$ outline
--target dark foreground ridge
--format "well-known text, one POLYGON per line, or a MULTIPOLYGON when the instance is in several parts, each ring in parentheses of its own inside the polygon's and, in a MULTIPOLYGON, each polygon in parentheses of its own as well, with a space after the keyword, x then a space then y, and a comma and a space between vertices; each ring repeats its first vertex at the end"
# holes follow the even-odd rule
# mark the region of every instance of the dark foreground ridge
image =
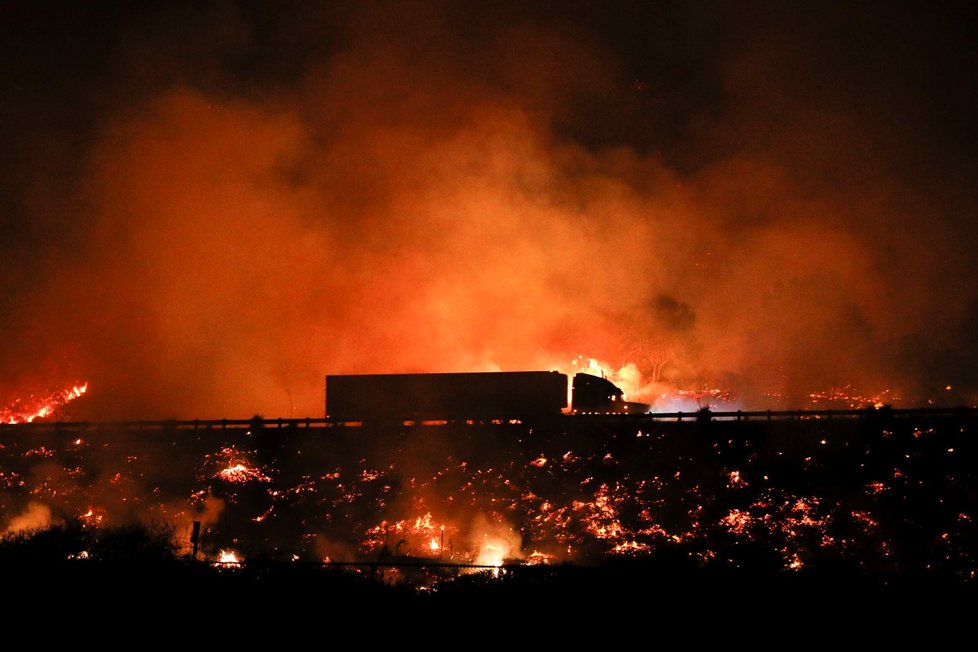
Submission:
POLYGON ((8 557, 0 564, 8 594, 18 601, 8 613, 28 612, 56 618, 62 623, 77 619, 77 628, 119 622, 170 626, 188 621, 206 627, 196 639, 219 642, 242 636, 281 636, 357 632, 371 640, 399 640, 413 632, 434 630, 431 635, 451 638, 458 629, 547 641, 596 636, 613 640, 622 635, 684 636, 703 641, 751 640, 754 645, 782 645, 790 639, 880 642, 915 633, 935 642, 967 629, 976 594, 973 586, 917 575, 871 576, 850 567, 786 574, 769 567, 706 570, 670 554, 657 559, 616 560, 590 567, 571 565, 516 567, 461 576, 426 590, 327 565, 254 561, 233 568, 166 558, 12 564, 8 557))

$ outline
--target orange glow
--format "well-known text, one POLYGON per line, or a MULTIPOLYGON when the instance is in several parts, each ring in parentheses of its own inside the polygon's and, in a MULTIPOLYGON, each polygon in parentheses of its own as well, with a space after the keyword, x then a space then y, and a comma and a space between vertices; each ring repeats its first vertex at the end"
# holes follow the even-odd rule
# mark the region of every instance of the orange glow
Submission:
POLYGON ((12 424, 23 423, 30 423, 38 419, 46 418, 68 403, 86 394, 88 390, 88 382, 78 385, 74 385, 68 389, 54 393, 38 400, 32 396, 17 400, 6 408, 0 410, 0 423, 12 424))
POLYGON ((236 551, 229 549, 220 549, 218 555, 217 563, 223 567, 232 568, 236 568, 240 567, 243 560, 236 551))
POLYGON ((501 567, 509 547, 503 542, 492 540, 484 543, 480 548, 474 563, 478 565, 501 567))
POLYGON ((537 551, 532 551, 523 562, 527 565, 548 565, 553 563, 556 559, 556 555, 537 551))

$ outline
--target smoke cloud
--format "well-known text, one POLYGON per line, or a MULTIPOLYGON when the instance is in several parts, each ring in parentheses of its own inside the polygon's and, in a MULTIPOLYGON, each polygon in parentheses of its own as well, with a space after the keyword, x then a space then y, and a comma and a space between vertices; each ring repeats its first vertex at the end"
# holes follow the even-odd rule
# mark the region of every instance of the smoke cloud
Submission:
POLYGON ((8 535, 41 530, 51 525, 51 510, 45 505, 41 503, 30 501, 23 512, 12 516, 6 526, 4 531, 4 535, 8 535))
POLYGON ((973 273, 976 82, 965 66, 975 55, 964 9, 805 8, 783 12, 748 4, 541 8, 518 3, 277 4, 272 7, 232 2, 177 9, 169 5, 83 9, 67 3, 9 9, 0 133, 11 145, 2 155, 0 405, 44 383, 90 381, 89 395, 75 404, 80 418, 321 415, 323 374, 554 368, 584 354, 680 386, 723 385, 765 408, 764 394, 784 394, 799 404, 808 391, 849 384, 869 392, 889 388, 908 400, 974 401, 978 294, 973 273))

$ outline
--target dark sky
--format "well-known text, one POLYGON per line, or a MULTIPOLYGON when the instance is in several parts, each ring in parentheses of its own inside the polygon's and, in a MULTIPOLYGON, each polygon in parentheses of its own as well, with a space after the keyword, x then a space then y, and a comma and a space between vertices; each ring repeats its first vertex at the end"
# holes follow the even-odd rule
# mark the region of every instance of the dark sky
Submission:
POLYGON ((978 128, 976 11, 971 3, 880 3, 560 2, 259 3, 1 2, 0 31, 0 406, 22 394, 90 380, 85 410, 93 416, 300 416, 321 414, 324 373, 562 368, 581 355, 625 373, 640 392, 707 385, 734 389, 749 407, 764 407, 765 393, 787 394, 799 403, 809 391, 850 384, 865 394, 890 389, 911 403, 976 401, 978 290, 974 270, 978 128), (653 364, 664 357, 663 385, 649 385, 653 364))

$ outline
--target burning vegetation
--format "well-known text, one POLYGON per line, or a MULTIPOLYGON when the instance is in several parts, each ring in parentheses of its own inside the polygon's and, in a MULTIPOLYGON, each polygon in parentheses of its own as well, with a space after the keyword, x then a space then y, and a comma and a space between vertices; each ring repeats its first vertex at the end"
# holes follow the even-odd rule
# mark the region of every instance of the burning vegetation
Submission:
POLYGON ((6 424, 31 423, 38 419, 44 419, 50 417, 68 403, 86 394, 88 390, 88 383, 75 384, 70 388, 41 396, 31 395, 20 397, 5 408, 0 409, 0 424, 6 424))
POLYGON ((707 572, 734 569, 816 574, 841 567, 860 577, 930 576, 968 583, 978 570, 978 533, 969 496, 978 482, 974 469, 973 420, 948 418, 925 425, 883 416, 865 419, 756 422, 652 422, 637 430, 631 425, 563 418, 549 424, 491 424, 400 427, 384 433, 366 428, 268 428, 254 420, 250 429, 157 429, 143 432, 112 429, 8 431, 0 444, 0 510, 8 537, 55 526, 97 531, 136 522, 170 524, 185 555, 192 521, 202 521, 199 557, 231 571, 258 559, 287 563, 328 564, 433 591, 462 572, 566 564, 594 566, 619 558, 631 560, 682 559, 686 568, 707 572))

